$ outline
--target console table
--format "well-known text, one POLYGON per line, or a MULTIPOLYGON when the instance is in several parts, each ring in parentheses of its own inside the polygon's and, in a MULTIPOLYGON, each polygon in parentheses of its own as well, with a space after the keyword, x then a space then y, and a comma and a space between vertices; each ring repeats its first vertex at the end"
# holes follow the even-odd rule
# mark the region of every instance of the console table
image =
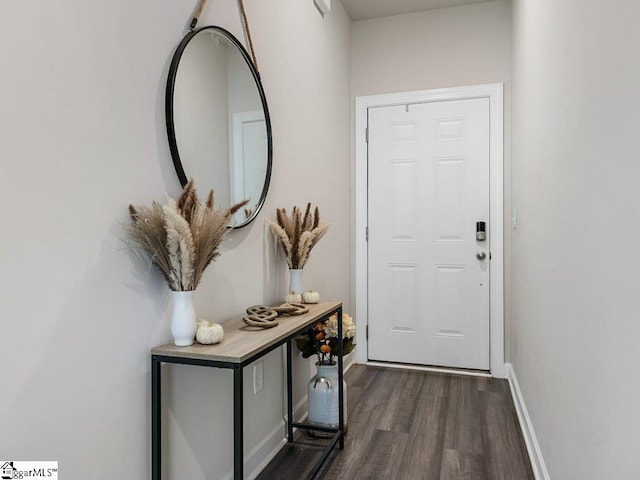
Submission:
POLYGON ((314 305, 309 305, 310 311, 304 315, 279 318, 279 325, 273 328, 257 330, 244 324, 241 317, 224 323, 224 337, 221 343, 214 345, 204 345, 196 344, 186 347, 178 347, 172 344, 163 345, 152 349, 152 396, 152 480, 161 480, 162 451, 161 444, 161 363, 172 363, 233 369, 233 420, 234 480, 244 479, 243 462, 243 368, 251 363, 286 343, 287 417, 287 442, 293 442, 293 427, 334 433, 333 437, 308 475, 307 479, 314 478, 333 448, 338 444, 340 449, 344 448, 343 358, 342 331, 342 302, 323 302, 314 305), (293 422, 292 373, 292 340, 317 323, 327 319, 336 312, 338 318, 339 351, 338 355, 339 423, 338 428, 328 428, 293 422))

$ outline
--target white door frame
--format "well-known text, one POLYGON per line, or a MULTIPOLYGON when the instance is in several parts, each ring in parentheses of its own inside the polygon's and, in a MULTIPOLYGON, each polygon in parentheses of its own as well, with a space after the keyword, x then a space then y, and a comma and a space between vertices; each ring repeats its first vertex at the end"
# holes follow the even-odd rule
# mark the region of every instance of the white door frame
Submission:
POLYGON ((355 318, 358 324, 356 336, 355 362, 360 363, 368 363, 368 349, 365 326, 361 320, 368 322, 368 267, 366 230, 368 214, 367 196, 368 182, 368 167, 366 130, 368 108, 431 102, 484 98, 489 98, 490 105, 490 219, 489 217, 491 262, 490 269, 490 359, 491 373, 493 377, 504 378, 504 291, 503 224, 504 218, 503 203, 503 83, 481 85, 355 97, 355 298, 355 318))

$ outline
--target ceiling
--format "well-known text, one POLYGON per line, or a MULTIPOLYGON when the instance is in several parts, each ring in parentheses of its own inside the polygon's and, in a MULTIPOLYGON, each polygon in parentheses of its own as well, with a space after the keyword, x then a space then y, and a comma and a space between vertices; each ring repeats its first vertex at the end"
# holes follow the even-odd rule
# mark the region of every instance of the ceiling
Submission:
POLYGON ((479 3, 489 0, 341 0, 351 20, 355 21, 418 12, 428 10, 479 3))

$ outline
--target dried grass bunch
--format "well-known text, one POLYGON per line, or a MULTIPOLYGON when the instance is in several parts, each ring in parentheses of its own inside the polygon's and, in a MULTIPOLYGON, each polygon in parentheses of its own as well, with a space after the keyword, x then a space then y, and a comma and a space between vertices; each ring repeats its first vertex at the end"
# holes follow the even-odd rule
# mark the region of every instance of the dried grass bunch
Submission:
POLYGON ((307 261, 311 250, 325 234, 329 228, 329 224, 324 223, 320 223, 320 216, 318 207, 315 207, 313 214, 311 211, 311 203, 308 202, 304 215, 298 207, 294 205, 291 215, 288 214, 284 208, 277 208, 277 223, 267 219, 273 233, 278 237, 286 255, 289 268, 294 269, 298 269, 303 268, 307 261))
POLYGON ((193 178, 185 186, 177 202, 169 196, 164 206, 154 201, 150 207, 128 205, 132 223, 125 226, 129 238, 135 243, 151 255, 151 261, 159 267, 172 291, 188 291, 195 290, 201 280, 205 269, 219 254, 218 249, 232 215, 246 204, 247 200, 227 208, 215 206, 213 189, 209 193, 204 203, 199 200, 193 178))

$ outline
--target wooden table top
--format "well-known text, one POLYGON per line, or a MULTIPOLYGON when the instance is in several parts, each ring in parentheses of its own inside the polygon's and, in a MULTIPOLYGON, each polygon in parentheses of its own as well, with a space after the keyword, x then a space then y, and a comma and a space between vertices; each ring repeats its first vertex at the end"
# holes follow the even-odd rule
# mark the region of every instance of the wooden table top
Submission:
POLYGON ((152 349, 151 354, 172 357, 196 359, 235 363, 241 363, 273 345, 278 343, 300 329, 312 324, 326 315, 342 306, 342 302, 321 302, 317 304, 309 304, 310 310, 307 314, 297 316, 279 317, 279 326, 263 329, 247 326, 240 317, 223 323, 224 333, 223 341, 214 345, 202 345, 197 342, 190 346, 184 347, 179 347, 171 343, 152 349))

